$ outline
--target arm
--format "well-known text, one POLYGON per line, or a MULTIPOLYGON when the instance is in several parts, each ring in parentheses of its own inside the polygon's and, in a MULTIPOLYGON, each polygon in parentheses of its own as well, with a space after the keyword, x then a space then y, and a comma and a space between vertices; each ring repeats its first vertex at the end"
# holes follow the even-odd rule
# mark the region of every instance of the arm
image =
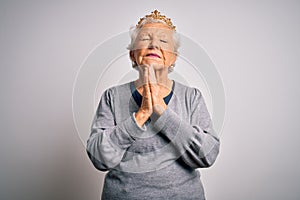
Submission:
POLYGON ((179 152, 181 155, 181 157, 186 164, 193 168, 202 168, 211 166, 214 163, 219 152, 219 148, 220 144, 218 139, 212 127, 212 123, 203 98, 200 91, 196 89, 194 89, 192 97, 193 97, 191 105, 191 114, 190 119, 182 119, 172 110, 168 107, 163 113, 157 120, 154 125, 154 126, 168 137, 172 142, 174 146, 179 152))
POLYGON ((114 117, 113 104, 113 93, 112 89, 109 89, 104 92, 102 96, 95 115, 92 123, 90 136, 87 141, 86 151, 89 157, 93 164, 97 169, 102 171, 106 171, 118 165, 121 161, 127 148, 130 147, 134 139, 131 134, 133 133, 138 134, 144 131, 143 127, 140 128, 136 123, 133 116, 134 115, 130 116, 119 124, 116 124, 114 117))

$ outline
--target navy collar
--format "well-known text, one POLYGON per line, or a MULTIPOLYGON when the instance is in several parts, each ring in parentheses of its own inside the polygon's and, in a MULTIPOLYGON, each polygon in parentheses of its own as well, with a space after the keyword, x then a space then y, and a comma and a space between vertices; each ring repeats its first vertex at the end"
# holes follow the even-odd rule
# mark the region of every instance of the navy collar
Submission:
MULTIPOLYGON (((142 96, 137 90, 134 85, 134 81, 133 80, 130 84, 130 87, 132 95, 135 101, 140 108, 142 101, 142 96)), ((175 81, 173 80, 172 90, 171 91, 167 96, 163 98, 165 103, 168 105, 169 102, 173 94, 174 89, 175 81)))

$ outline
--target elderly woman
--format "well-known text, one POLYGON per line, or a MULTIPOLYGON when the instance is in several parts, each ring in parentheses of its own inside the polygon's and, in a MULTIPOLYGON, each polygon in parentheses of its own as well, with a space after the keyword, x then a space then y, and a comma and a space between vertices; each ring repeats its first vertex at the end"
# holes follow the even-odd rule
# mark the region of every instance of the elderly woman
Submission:
POLYGON ((201 93, 198 89, 186 86, 168 78, 168 73, 173 70, 177 55, 177 50, 179 46, 178 36, 170 19, 165 17, 156 10, 155 11, 141 19, 132 32, 129 55, 134 67, 138 70, 139 76, 137 80, 121 85, 109 88, 103 93, 92 124, 91 133, 87 143, 87 154, 96 168, 102 171, 109 171, 106 175, 102 195, 102 200, 123 199, 133 200, 150 199, 196 199, 201 200, 205 199, 204 191, 200 178, 200 173, 195 169, 210 167, 215 161, 219 151, 219 140, 212 127, 212 122, 201 93))

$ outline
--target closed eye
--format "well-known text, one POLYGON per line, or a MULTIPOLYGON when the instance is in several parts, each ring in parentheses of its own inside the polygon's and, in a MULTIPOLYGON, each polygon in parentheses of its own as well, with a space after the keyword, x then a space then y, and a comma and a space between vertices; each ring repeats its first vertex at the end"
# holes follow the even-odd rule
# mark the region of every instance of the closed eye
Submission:
POLYGON ((147 34, 142 34, 139 38, 140 41, 143 41, 150 40, 150 36, 147 34))
POLYGON ((160 42, 167 43, 167 41, 165 40, 159 40, 162 41, 160 42))

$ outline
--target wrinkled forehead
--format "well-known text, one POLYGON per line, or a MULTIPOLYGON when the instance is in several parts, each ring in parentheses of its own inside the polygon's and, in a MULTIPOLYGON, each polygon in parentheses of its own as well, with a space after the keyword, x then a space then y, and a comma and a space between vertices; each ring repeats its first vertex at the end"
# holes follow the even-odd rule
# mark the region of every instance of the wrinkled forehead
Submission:
POLYGON ((139 31, 139 35, 143 34, 156 35, 172 36, 173 32, 173 30, 172 30, 165 25, 164 24, 156 23, 154 24, 146 24, 142 27, 141 27, 139 31))

